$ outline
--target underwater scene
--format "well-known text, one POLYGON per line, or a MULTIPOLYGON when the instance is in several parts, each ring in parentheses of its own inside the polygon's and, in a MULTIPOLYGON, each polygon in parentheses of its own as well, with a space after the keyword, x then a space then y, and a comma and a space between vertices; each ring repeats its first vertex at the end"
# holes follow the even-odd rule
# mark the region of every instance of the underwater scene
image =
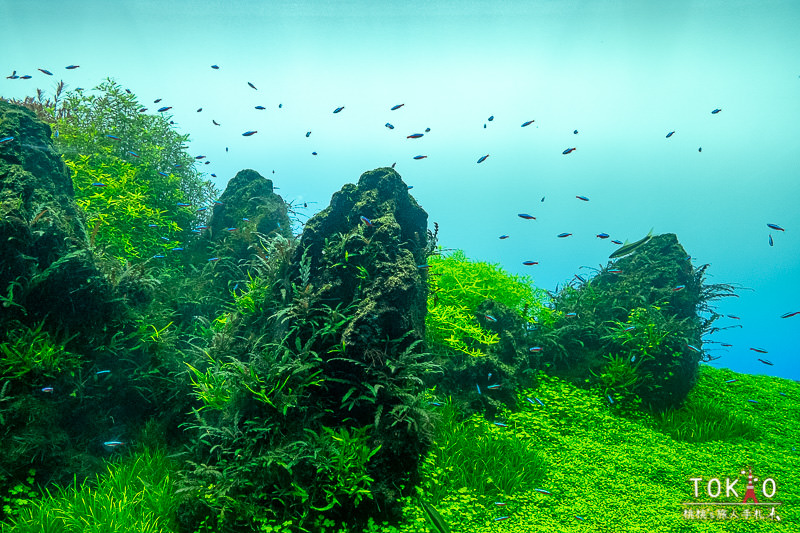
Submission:
POLYGON ((800 157, 795 147, 800 136, 800 3, 791 0, 561 1, 315 1, 29 2, 5 0, 0 8, 0 430, 0 533, 45 532, 136 533, 690 533, 800 532, 800 157))

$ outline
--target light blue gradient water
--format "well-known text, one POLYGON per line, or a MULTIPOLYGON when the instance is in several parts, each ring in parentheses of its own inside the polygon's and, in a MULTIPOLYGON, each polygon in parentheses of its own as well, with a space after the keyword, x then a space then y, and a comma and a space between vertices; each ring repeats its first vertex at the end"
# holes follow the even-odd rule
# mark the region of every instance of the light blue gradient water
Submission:
MULTIPOLYGON (((93 87, 109 75, 131 90, 152 110, 169 105, 180 130, 191 134, 191 153, 207 155, 212 164, 201 167, 221 189, 239 169, 252 168, 273 179, 284 199, 317 202, 309 207, 325 208, 332 193, 368 169, 394 164, 439 229, 441 245, 463 249, 472 258, 501 264, 507 271, 531 274, 539 285, 550 290, 587 266, 603 265, 615 246, 594 236, 601 231, 621 240, 638 240, 652 227, 656 233, 674 232, 697 264, 710 263, 710 281, 750 287, 718 305, 720 313, 740 315, 742 328, 717 333, 708 339, 734 344, 727 351, 706 343, 706 350, 722 357, 712 364, 740 371, 800 379, 800 316, 782 320, 779 315, 800 309, 800 66, 800 3, 793 1, 406 2, 392 8, 381 2, 131 2, 30 2, 5 0, 0 5, 0 96, 20 97, 64 79, 70 87, 93 87), (773 367, 763 365, 749 347, 765 348, 773 367), (32 80, 6 80, 11 71, 35 76, 32 80), (405 136, 429 127, 432 131, 416 141, 405 136), (769 231, 767 222, 783 225, 785 232, 769 231), (535 222, 517 218, 519 212, 533 213, 535 222), (534 268, 520 265, 528 259, 540 261, 534 268), (42 75, 36 68, 53 70, 54 78, 42 75), (575 234, 568 239, 555 238, 561 231, 575 234), (253 137, 241 137, 245 130, 259 130, 253 137)), ((739 323, 726 317, 719 326, 739 323)))

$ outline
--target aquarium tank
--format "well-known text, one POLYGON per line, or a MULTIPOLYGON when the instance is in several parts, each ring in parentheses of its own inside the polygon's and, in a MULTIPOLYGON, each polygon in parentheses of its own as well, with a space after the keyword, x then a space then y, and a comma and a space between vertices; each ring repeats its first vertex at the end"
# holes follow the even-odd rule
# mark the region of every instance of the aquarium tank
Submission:
POLYGON ((794 146, 800 138, 799 3, 792 1, 440 1, 388 3, 362 1, 6 2, 2 2, 0 72, 0 533, 54 532, 141 533, 735 533, 800 532, 800 367, 797 350, 800 327, 800 161, 794 146))

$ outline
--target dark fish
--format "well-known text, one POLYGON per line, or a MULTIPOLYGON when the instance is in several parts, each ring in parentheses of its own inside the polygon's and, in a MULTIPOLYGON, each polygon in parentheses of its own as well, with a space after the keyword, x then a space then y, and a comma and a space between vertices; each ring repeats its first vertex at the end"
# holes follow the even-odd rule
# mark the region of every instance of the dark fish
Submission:
POLYGON ((505 234, 499 237, 500 240, 509 238, 509 235, 505 235, 505 234))
POLYGON ((774 362, 773 364, 771 361, 764 359, 762 359, 758 358, 757 360, 769 366, 774 366, 774 362))
POLYGON ((415 139, 423 137, 424 134, 420 133, 413 133, 415 134, 408 135, 407 138, 410 139, 415 139))
POLYGON ((29 75, 24 75, 18 78, 23 79, 30 79, 33 77, 29 75))
POLYGON ((158 98, 152 103, 158 103, 162 101, 162 98, 158 98))
POLYGON ((344 108, 344 106, 342 106, 337 108, 332 112, 335 114, 341 112, 344 108))
POLYGON ((600 233, 596 235, 596 236, 601 239, 605 239, 609 238, 609 234, 605 233, 600 233))
POLYGON ((166 106, 158 109, 157 112, 164 112, 172 108, 171 106, 166 106))
POLYGON ((427 155, 417 155, 412 158, 416 160, 420 160, 428 157, 427 156, 427 155))
POLYGON ((195 156, 196 161, 197 160, 200 160, 205 158, 208 156, 202 155, 198 155, 200 156, 195 156))
POLYGON ((257 130, 250 130, 243 133, 242 136, 251 136, 256 133, 257 133, 257 130))
POLYGON ((252 89, 257 90, 257 89, 252 83, 248 81, 247 83, 252 89))
POLYGON ((732 347, 733 345, 729 343, 721 343, 721 346, 724 347, 732 347))
POLYGON ((255 109, 259 110, 263 110, 267 109, 263 106, 259 105, 254 107, 256 108, 255 109))
POLYGON ((526 266, 531 266, 539 264, 537 261, 533 261, 527 260, 529 261, 523 261, 523 263, 522 264, 526 266))
POLYGON ((14 70, 11 75, 10 75, 5 78, 10 79, 15 79, 19 77, 16 74, 16 70, 14 70))
POLYGON ((305 136, 308 138, 309 136, 310 138, 311 131, 308 131, 305 136))
POLYGON ((771 235, 771 233, 768 237, 768 242, 770 246, 773 246, 774 244, 773 239, 771 235))
POLYGON ((217 126, 220 126, 220 124, 216 122, 216 121, 212 119, 212 123, 217 126))
POLYGON ((519 217, 528 220, 532 219, 536 220, 535 219, 537 218, 533 216, 525 213, 518 214, 519 217))
POLYGON ((201 108, 203 107, 199 108, 198 107, 197 112, 202 112, 203 108, 201 108))
POLYGON ((764 354, 768 353, 768 351, 760 348, 756 348, 752 347, 748 349, 758 353, 764 354))
POLYGON ((494 116, 493 115, 489 117, 488 120, 488 121, 492 121, 494 120, 494 116))
POLYGON ((573 131, 573 134, 577 135, 578 134, 578 130, 577 129, 573 131))
POLYGON ((565 155, 569 154, 577 149, 574 146, 573 148, 569 148, 563 151, 562 154, 565 155))
POLYGON ((394 126, 390 123, 387 122, 385 125, 388 129, 394 129, 394 126))
POLYGON ((727 314, 729 315, 725 315, 729 318, 738 320, 742 319, 738 316, 734 315, 727 314))
POLYGON ((534 122, 534 120, 530 120, 525 122, 521 125, 521 127, 525 127, 528 126, 534 122))
POLYGON ((478 159, 477 163, 479 164, 486 160, 489 156, 489 154, 486 154, 478 159))
POLYGON ((774 229, 778 231, 786 231, 780 226, 775 224, 767 223, 767 225, 769 228, 774 229))
POLYGON ((588 197, 579 195, 576 195, 576 198, 581 200, 584 201, 589 201, 588 197))
POLYGON ((362 215, 361 217, 360 215, 360 220, 366 225, 371 227, 373 224, 371 220, 366 217, 362 215))
POLYGON ((142 108, 141 108, 137 111, 140 113, 146 112, 148 108, 144 107, 142 108))
POLYGON ((702 147, 699 147, 698 150, 698 152, 702 152, 702 147))
POLYGON ((121 140, 118 136, 112 135, 106 135, 107 138, 118 141, 121 140))
POLYGON ((311 153, 315 156, 319 154, 315 151, 311 153))
POLYGON ((621 245, 623 244, 622 241, 616 240, 617 239, 611 241, 611 242, 617 245, 621 245))
POLYGON ((214 64, 215 65, 211 65, 211 68, 216 70, 217 69, 221 68, 218 65, 214 64))
POLYGON ((3 144, 11 141, 15 138, 13 136, 9 136, 0 139, 0 144, 3 144))
POLYGON ((677 292, 685 289, 685 285, 678 285, 672 289, 673 292, 677 292))
POLYGON ((628 255, 647 242, 652 238, 652 228, 651 231, 643 238, 633 243, 623 245, 623 246, 612 253, 609 257, 611 259, 628 255))
POLYGON ((394 111, 404 106, 404 104, 400 104, 393 106, 390 110, 394 111))
POLYGON ((79 65, 71 65, 64 67, 69 70, 75 69, 80 67, 79 66, 79 65))
POLYGON ((564 232, 566 233, 561 233, 557 235, 557 237, 562 238, 564 238, 572 235, 572 233, 568 233, 564 232))
POLYGON ((282 103, 279 103, 278 108, 281 109, 282 107, 282 103))
POLYGON ((797 312, 792 312, 786 313, 783 315, 781 315, 781 318, 787 318, 798 315, 800 314, 800 311, 795 311, 797 312))
POLYGON ((39 68, 38 70, 47 75, 51 76, 53 75, 52 72, 48 71, 49 70, 39 68))
POLYGON ((719 108, 713 110, 712 109, 711 114, 717 114, 722 110, 719 108))
POLYGON ((92 183, 92 186, 97 187, 104 187, 108 186, 104 183, 100 182, 96 182, 92 183))
POLYGON ((542 204, 543 203, 545 199, 544 195, 541 199, 542 204))
POLYGON ((426 133, 431 131, 431 127, 430 129, 429 127, 425 129, 425 131, 426 133))
POLYGON ((675 132, 676 131, 673 131, 669 132, 666 136, 666 138, 670 138, 675 132))

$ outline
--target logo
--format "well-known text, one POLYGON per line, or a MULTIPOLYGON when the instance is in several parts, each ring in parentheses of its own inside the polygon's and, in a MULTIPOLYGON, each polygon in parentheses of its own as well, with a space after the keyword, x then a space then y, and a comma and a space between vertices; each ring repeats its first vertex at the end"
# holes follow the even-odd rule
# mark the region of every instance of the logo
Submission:
POLYGON ((768 477, 762 480, 754 476, 749 467, 747 471, 741 470, 740 475, 747 475, 746 487, 737 486, 741 478, 724 478, 724 483, 720 478, 714 477, 707 480, 701 477, 695 477, 689 478, 695 500, 706 500, 704 501, 682 502, 683 510, 683 517, 688 520, 767 520, 780 521, 781 517, 776 510, 782 503, 774 500, 777 493, 777 484, 774 478, 768 477), (743 489, 743 497, 738 493, 743 489))

